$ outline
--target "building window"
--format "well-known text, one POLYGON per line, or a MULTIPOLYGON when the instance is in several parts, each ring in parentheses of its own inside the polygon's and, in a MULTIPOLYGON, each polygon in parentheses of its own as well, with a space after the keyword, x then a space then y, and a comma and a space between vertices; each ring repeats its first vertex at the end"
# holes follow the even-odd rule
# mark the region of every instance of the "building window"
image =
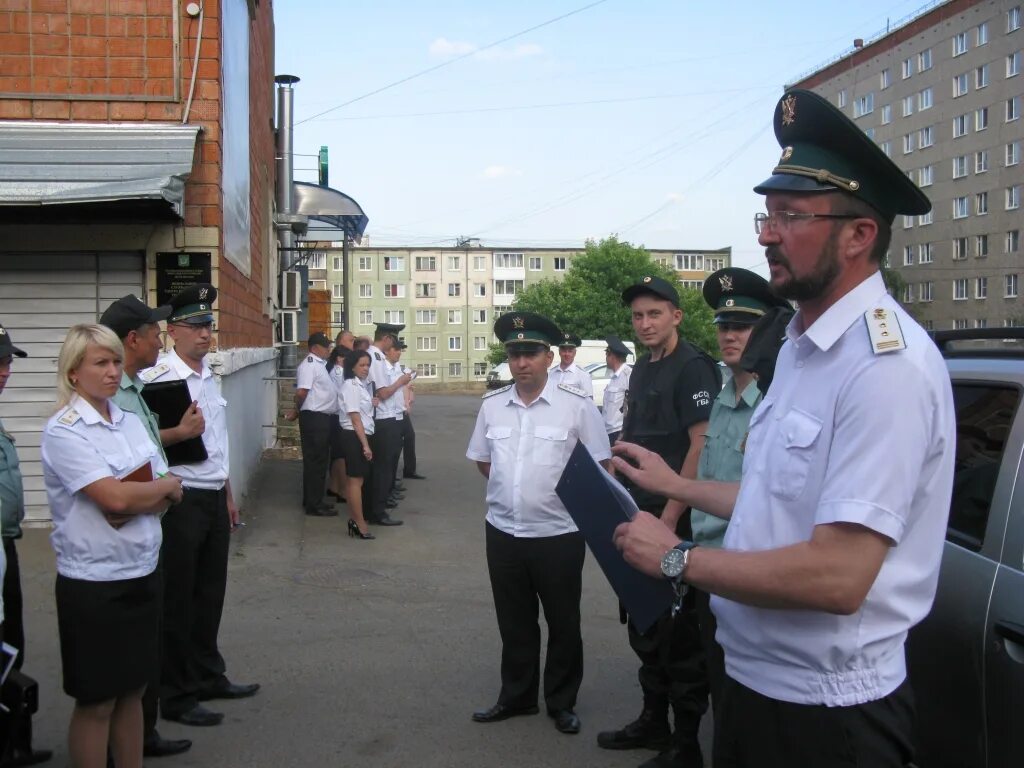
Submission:
POLYGON ((914 264, 913 247, 912 245, 905 245, 903 248, 903 266, 911 266, 914 264))
POLYGON ((448 336, 448 351, 462 351, 462 336, 448 336))
POLYGON ((372 298, 373 294, 372 288, 373 288, 372 284, 359 284, 359 298, 372 298))
POLYGON ((474 283, 472 287, 473 287, 473 296, 478 297, 486 297, 486 283, 474 283))
POLYGON ((931 48, 918 53, 918 71, 923 72, 929 70, 932 66, 932 53, 931 48))
POLYGON ((962 73, 954 78, 953 83, 953 97, 955 98, 963 96, 967 94, 969 89, 968 82, 968 77, 967 73, 962 73))
POLYGON ((724 258, 717 258, 707 257, 705 260, 705 270, 710 273, 718 270, 724 268, 725 264, 724 258))
POLYGON ((952 174, 954 179, 961 178, 967 175, 968 162, 967 155, 955 157, 953 160, 953 172, 952 174))
POLYGON ((474 271, 486 271, 486 256, 473 256, 473 267, 474 271))
POLYGON ((398 324, 405 325, 405 310, 386 310, 384 316, 385 318, 384 323, 398 324))
POLYGON ((437 269, 436 256, 415 256, 415 271, 436 271, 437 269))
POLYGON ((566 271, 566 257, 553 257, 553 267, 555 271, 566 271))
POLYGON ((474 362, 474 377, 481 377, 486 376, 487 368, 487 364, 484 362, 474 362))
POLYGON ((988 235, 985 234, 975 236, 975 253, 976 257, 980 258, 987 257, 989 248, 988 241, 988 235))
POLYGON ((964 330, 968 328, 968 323, 966 319, 958 318, 954 320, 954 326, 953 326, 955 330, 964 330))
POLYGON ((874 104, 873 93, 869 93, 858 98, 854 104, 854 117, 857 118, 872 113, 874 109, 874 104))
POLYGON ((891 115, 892 111, 891 104, 887 104, 882 106, 881 111, 881 124, 884 125, 891 123, 892 118, 891 115))
POLYGON ((457 255, 449 255, 447 258, 447 269, 451 271, 457 271, 461 269, 461 256, 457 255))
POLYGON ((983 329, 988 327, 988 323, 987 319, 979 318, 974 321, 974 327, 978 329, 983 329))
POLYGON ((988 23, 986 22, 976 26, 976 46, 982 46, 988 44, 988 23))
POLYGON ((1004 294, 1006 298, 1016 298, 1018 294, 1018 274, 1009 274, 1005 276, 1005 290, 1004 294))
POLYGON ((335 299, 344 299, 344 284, 333 284, 332 289, 332 297, 335 299))
POLYGON ((953 203, 953 218, 956 219, 964 218, 968 216, 968 199, 966 195, 954 198, 953 203))
POLYGON ((918 174, 918 187, 925 187, 930 186, 933 182, 933 166, 929 165, 930 166, 925 166, 919 169, 918 174))
POLYGON ((912 58, 908 58, 902 61, 902 67, 901 71, 902 79, 907 79, 911 77, 913 73, 913 62, 912 58))
POLYGON ((918 260, 920 264, 927 264, 933 262, 933 247, 932 243, 923 243, 918 245, 918 260))
POLYGON ((837 97, 837 107, 841 109, 846 107, 847 99, 847 93, 845 89, 843 89, 838 92, 837 97))
POLYGON ((1011 33, 1021 28, 1021 6, 1016 6, 1007 10, 1007 33, 1011 33))
POLYGON ((359 310, 359 325, 371 325, 373 322, 373 310, 359 310))
POLYGON ((978 174, 987 172, 988 168, 988 150, 983 150, 975 153, 975 173, 978 174))
POLYGON ((437 324, 437 310, 433 309, 418 309, 416 312, 416 324, 437 324))
POLYGON ((437 351, 437 336, 418 336, 416 340, 416 350, 422 352, 437 351))
POLYGON ((975 131, 982 131, 988 128, 988 117, 989 115, 987 106, 975 110, 975 131))
POLYGON ((1005 122, 1011 122, 1020 118, 1020 97, 1017 96, 1006 100, 1005 107, 1005 122))
POLYGON ((494 255, 494 268, 517 268, 522 269, 524 265, 524 253, 512 253, 496 252, 494 255))
POLYGON ((474 336, 474 351, 482 351, 487 349, 487 336, 474 336))
POLYGON ((884 141, 880 146, 881 150, 887 157, 891 157, 891 141, 884 141))
POLYGON ((452 309, 448 311, 448 324, 462 324, 462 309, 452 309))
POLYGON ((487 320, 487 309, 473 309, 473 324, 486 324, 487 320))
POLYGON ((905 117, 912 115, 914 110, 914 96, 906 96, 902 101, 902 116, 905 117))
POLYGON ((922 302, 929 302, 933 301, 933 282, 930 281, 926 282, 922 282, 919 287, 919 300, 922 302))
POLYGON ((977 277, 975 280, 975 298, 979 300, 985 300, 987 297, 987 277, 977 277))
POLYGON ((340 256, 334 256, 332 259, 332 271, 342 271, 342 266, 343 258, 340 256))
POLYGON ((495 320, 508 312, 512 311, 512 307, 509 305, 501 305, 493 307, 493 317, 495 320))
POLYGON ((406 294, 406 284, 395 283, 397 284, 384 284, 384 298, 404 298, 406 294))
POLYGON ((1022 51, 1018 51, 1008 55, 1006 59, 1006 77, 1009 78, 1016 76, 1020 73, 1021 69, 1022 51))
POLYGON ((433 363, 419 363, 416 367, 418 377, 423 378, 437 378, 437 366, 433 363))
POLYGON ((967 114, 958 116, 953 119, 953 138, 959 138, 966 134, 968 129, 967 114))
POLYGON ((888 68, 881 70, 880 77, 880 89, 883 90, 891 86, 891 70, 888 68))
POLYGON ((1005 152, 1005 165, 1009 167, 1017 165, 1020 161, 1021 154, 1019 141, 1006 143, 1005 152))
POLYGON ((384 271, 405 271, 405 257, 385 256, 384 259, 384 271))
POLYGON ((448 373, 449 377, 462 377, 462 362, 449 362, 448 367, 448 373))
POLYGON ((963 260, 967 258, 968 252, 968 240, 965 236, 958 238, 954 238, 953 243, 953 260, 963 260))
POLYGON ((1004 249, 1005 253, 1015 253, 1019 251, 1020 243, 1020 235, 1019 230, 1012 230, 1007 232, 1004 244, 1004 249))
POLYGON ((965 54, 968 49, 967 32, 965 31, 956 34, 953 38, 953 55, 954 57, 965 54))
POLYGON ((449 297, 457 297, 461 296, 461 283, 455 282, 457 283, 448 283, 447 290, 449 297))
POLYGON ((953 300, 955 301, 966 300, 968 297, 968 279, 963 278, 953 280, 953 300))
POLYGON ((343 322, 342 317, 343 313, 339 310, 334 310, 332 313, 332 324, 336 326, 340 326, 343 322))
POLYGON ((920 148, 926 148, 932 146, 934 143, 934 126, 927 126, 919 131, 918 143, 920 148))
POLYGON ((1015 185, 1010 187, 1006 188, 1005 195, 1005 206, 1006 210, 1015 210, 1020 208, 1021 196, 1021 185, 1015 185))
POLYGON ((976 215, 984 215, 988 214, 988 191, 975 194, 975 207, 976 215))
POLYGON ((360 256, 358 262, 358 267, 359 271, 372 271, 372 256, 360 256))
POLYGON ((704 271, 704 258, 703 254, 677 254, 674 255, 674 268, 678 271, 704 271))
POLYGON ((516 295, 522 291, 524 287, 524 280, 494 280, 494 295, 516 295))
POLYGON ((908 154, 914 152, 914 134, 910 133, 903 136, 903 154, 908 154))
POLYGON ((989 82, 989 65, 985 64, 976 68, 975 73, 975 79, 976 89, 982 89, 988 86, 989 82))
POLYGON ((919 111, 927 110, 933 106, 933 93, 932 88, 929 87, 919 92, 918 97, 918 107, 919 111))
POLYGON ((528 264, 531 271, 542 271, 542 257, 538 256, 530 256, 528 264))
POLYGON ((436 298, 436 283, 417 283, 415 286, 415 296, 418 298, 436 298))
POLYGON ((906 284, 903 289, 902 302, 906 304, 913 303, 914 299, 914 284, 906 284))

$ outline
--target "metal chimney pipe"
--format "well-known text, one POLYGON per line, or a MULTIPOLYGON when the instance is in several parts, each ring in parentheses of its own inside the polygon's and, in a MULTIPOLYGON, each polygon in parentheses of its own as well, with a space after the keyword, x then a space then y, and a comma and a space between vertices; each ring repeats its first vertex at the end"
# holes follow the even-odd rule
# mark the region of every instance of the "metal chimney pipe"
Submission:
MULTIPOLYGON (((284 74, 275 77, 275 82, 278 86, 277 95, 277 206, 279 213, 288 214, 294 213, 293 189, 294 173, 293 150, 293 120, 294 90, 292 86, 301 79, 296 76, 284 74)), ((291 249, 294 245, 294 235, 290 228, 282 228, 280 232, 280 242, 282 249, 281 267, 285 270, 290 269, 295 260, 295 254, 291 249)))

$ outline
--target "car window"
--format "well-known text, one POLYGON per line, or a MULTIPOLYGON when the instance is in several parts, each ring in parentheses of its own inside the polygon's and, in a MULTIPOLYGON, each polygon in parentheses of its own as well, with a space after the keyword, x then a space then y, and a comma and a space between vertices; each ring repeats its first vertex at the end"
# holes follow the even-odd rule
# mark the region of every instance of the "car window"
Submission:
POLYGON ((953 492, 947 534, 948 540, 974 551, 980 550, 983 544, 993 494, 1007 441, 1020 400, 1020 391, 1015 387, 981 384, 953 383, 954 399, 957 417, 957 442, 953 492))
POLYGON ((605 379, 610 377, 611 372, 607 365, 599 365, 589 369, 588 371, 593 379, 605 379))

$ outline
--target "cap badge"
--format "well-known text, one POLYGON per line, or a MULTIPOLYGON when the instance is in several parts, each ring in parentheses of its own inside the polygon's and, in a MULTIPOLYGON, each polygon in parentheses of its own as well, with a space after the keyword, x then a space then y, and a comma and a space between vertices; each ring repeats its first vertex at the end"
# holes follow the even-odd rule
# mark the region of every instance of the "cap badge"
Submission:
POLYGON ((720 285, 722 291, 728 292, 733 290, 733 280, 732 276, 727 275, 719 276, 720 285))
POLYGON ((794 123, 796 118, 796 98, 791 94, 781 101, 782 111, 782 119, 783 125, 790 125, 794 123))
POLYGON ((517 329, 521 329, 525 328, 525 323, 524 319, 520 316, 515 316, 512 320, 513 328, 517 329))
POLYGON ((205 311, 207 309, 206 305, 200 303, 199 308, 201 311, 205 311))
POLYGON ((642 282, 646 284, 651 282, 653 278, 649 276, 645 276, 642 281, 642 282))
POLYGON ((198 295, 200 299, 201 300, 205 300, 207 297, 208 293, 208 289, 206 288, 201 288, 199 291, 198 295))
POLYGON ((518 340, 522 340, 525 338, 525 334, 521 332, 519 333, 518 333, 516 337, 518 340))
POLYGON ((4 336, 7 335, 6 332, 6 330, 2 327, 0 327, 0 336, 4 336))
POLYGON ((786 146, 783 151, 779 162, 784 163, 788 161, 792 156, 794 151, 792 146, 786 146))
POLYGON ((725 302, 725 307, 731 307, 735 306, 735 300, 733 299, 727 299, 725 302))

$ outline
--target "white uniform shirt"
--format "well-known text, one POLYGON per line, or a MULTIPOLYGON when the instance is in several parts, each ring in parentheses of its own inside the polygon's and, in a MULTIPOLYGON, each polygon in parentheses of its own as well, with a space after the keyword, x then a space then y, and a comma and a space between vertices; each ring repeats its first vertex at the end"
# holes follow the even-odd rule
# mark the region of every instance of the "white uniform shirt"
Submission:
POLYGON ((624 416, 623 407, 628 388, 632 366, 624 363, 618 370, 612 373, 604 392, 602 408, 606 430, 608 434, 622 430, 624 416))
POLYGON ((773 549, 809 540, 816 525, 840 522, 855 523, 882 534, 894 542, 860 610, 848 617, 819 611, 762 609, 711 596, 729 676, 770 698, 796 703, 849 706, 885 697, 906 679, 904 643, 908 630, 929 612, 934 597, 951 495, 955 441, 955 415, 948 371, 929 336, 886 292, 882 277, 876 273, 843 297, 802 334, 799 312, 787 329, 788 341, 780 351, 773 384, 750 421, 740 491, 723 543, 727 549, 751 551, 773 549), (877 306, 899 319, 907 349, 874 355, 864 315, 877 306))
POLYGON ((296 389, 307 389, 307 394, 299 410, 333 414, 337 412, 337 391, 330 372, 326 371, 326 361, 311 353, 298 365, 296 372, 296 389))
POLYGON ((142 422, 134 413, 122 411, 112 400, 108 402, 111 422, 106 422, 88 402, 76 396, 70 404, 52 416, 44 428, 41 451, 45 486, 54 526, 50 541, 56 553, 58 573, 69 578, 90 581, 108 581, 132 579, 148 575, 156 568, 162 539, 161 524, 158 515, 139 514, 116 530, 109 524, 98 506, 81 489, 105 477, 125 477, 149 459, 154 477, 167 472, 167 466, 142 422))
POLYGON ((593 396, 593 384, 591 375, 573 362, 569 367, 564 369, 559 364, 549 370, 549 378, 553 379, 556 385, 563 384, 575 387, 584 391, 592 400, 593 396))
POLYGON ((389 385, 391 380, 390 373, 390 364, 387 360, 385 355, 380 349, 372 344, 367 350, 370 356, 370 368, 367 379, 377 390, 389 385))
POLYGON ((201 463, 175 465, 174 471, 186 487, 211 490, 218 490, 224 487, 229 475, 228 433, 226 415, 227 401, 222 397, 220 389, 206 360, 202 360, 202 374, 196 373, 173 350, 160 357, 156 366, 140 373, 140 377, 146 383, 162 381, 186 380, 192 399, 198 403, 205 421, 205 429, 202 439, 209 457, 201 463))
POLYGON ((359 412, 365 435, 372 435, 375 430, 374 407, 372 403, 371 385, 368 380, 363 382, 357 376, 344 381, 338 398, 339 410, 339 418, 342 428, 355 431, 349 413, 359 412))
MULTIPOLYGON (((377 410, 377 419, 393 418, 399 421, 403 420, 405 411, 404 392, 404 387, 397 389, 388 399, 382 399, 377 410)), ((377 383, 378 390, 383 386, 392 386, 403 374, 403 369, 400 363, 393 364, 385 361, 386 366, 384 384, 377 383)))
POLYGON ((466 454, 473 461, 490 462, 490 472, 487 484, 487 521, 501 531, 519 537, 542 537, 560 535, 578 530, 555 491, 555 487, 577 442, 582 441, 596 461, 607 460, 611 455, 600 414, 591 399, 561 389, 550 377, 540 396, 528 406, 523 403, 513 385, 485 396, 466 454))

